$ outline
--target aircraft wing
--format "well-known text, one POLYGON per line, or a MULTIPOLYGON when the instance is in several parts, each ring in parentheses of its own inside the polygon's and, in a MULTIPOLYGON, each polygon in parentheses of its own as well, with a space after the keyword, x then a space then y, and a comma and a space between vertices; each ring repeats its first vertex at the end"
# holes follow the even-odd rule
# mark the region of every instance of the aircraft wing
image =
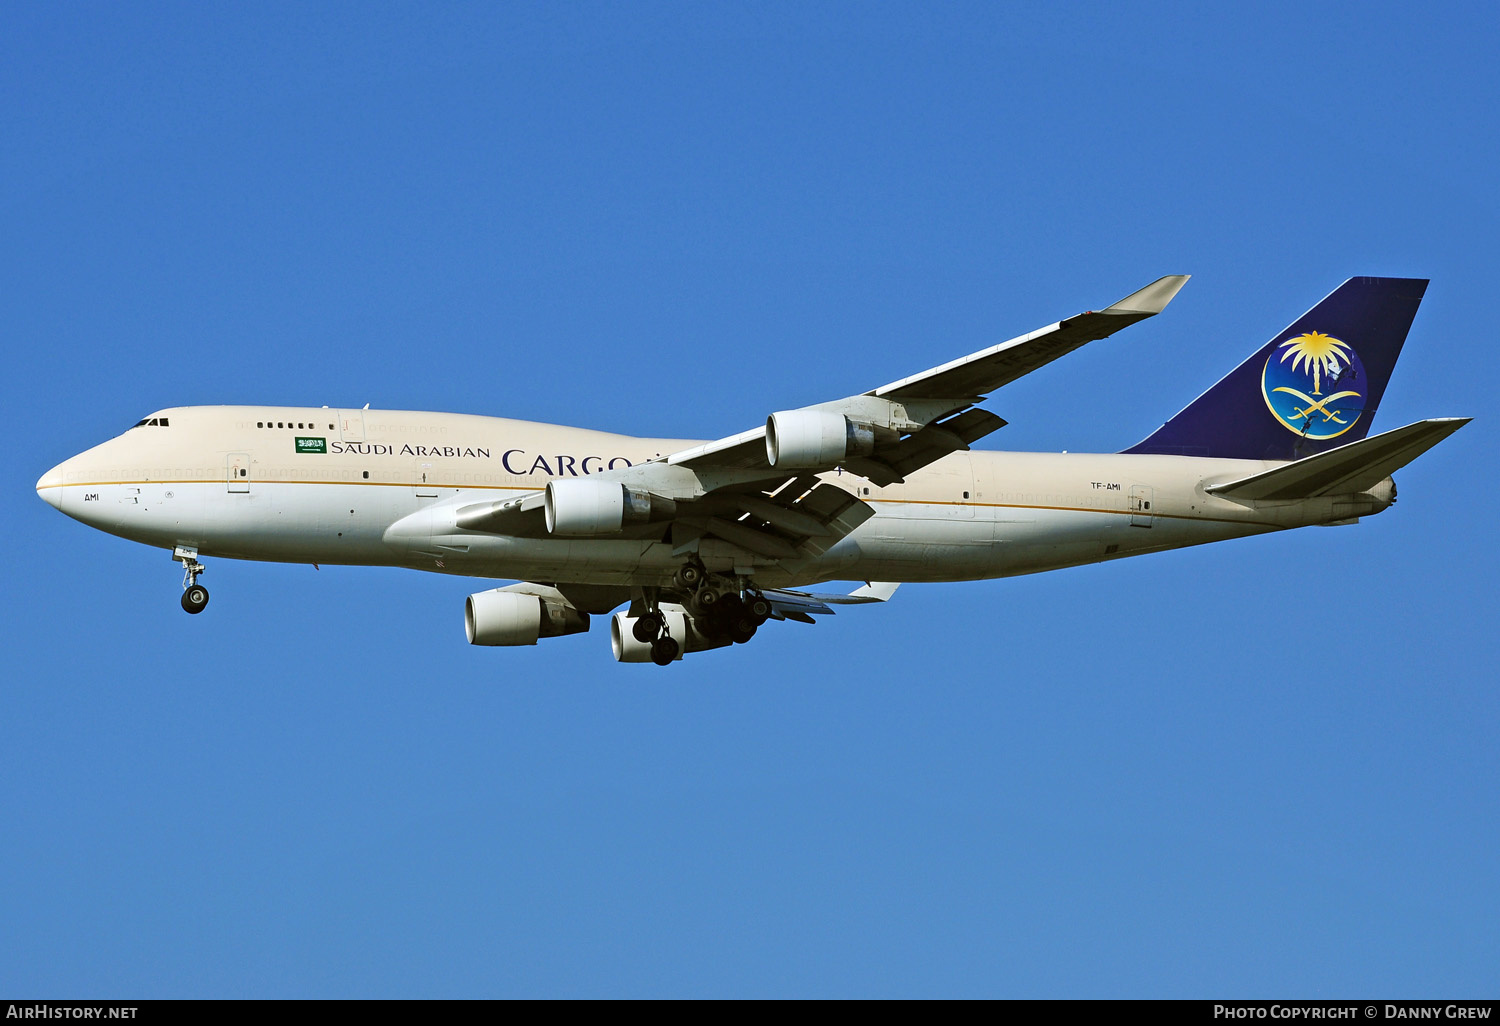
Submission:
MULTIPOLYGON (((873 508, 842 488, 822 482, 814 475, 796 475, 788 477, 732 483, 661 503, 661 494, 652 492, 646 503, 663 507, 662 515, 612 533, 611 537, 669 542, 677 555, 697 551, 710 539, 744 565, 794 562, 818 557, 874 514, 873 508)), ((547 491, 537 491, 514 497, 462 505, 454 513, 459 529, 524 537, 546 537, 551 533, 545 515, 547 491)), ((668 469, 661 460, 631 468, 641 472, 635 479, 664 492, 679 482, 661 480, 668 469)), ((606 487, 619 472, 606 472, 587 479, 590 487, 606 487)), ((615 489, 629 496, 632 486, 616 484, 615 489)))
POLYGON ((863 604, 887 601, 893 596, 899 585, 891 582, 868 582, 850 594, 818 594, 789 589, 765 589, 761 594, 771 602, 773 619, 784 620, 789 619, 813 624, 812 616, 821 614, 831 615, 836 611, 830 606, 863 604))
POLYGON ((986 394, 1092 341, 1103 339, 1128 326, 1161 312, 1188 280, 1188 275, 1172 275, 1163 277, 1102 310, 1084 312, 1006 342, 875 389, 869 394, 895 400, 965 400, 964 406, 982 400, 986 394))
MULTIPOLYGON (((1004 426, 1005 421, 989 412, 967 410, 993 391, 1092 341, 1098 340, 1162 311, 1187 281, 1188 275, 1168 275, 1099 311, 1086 311, 1000 344, 852 397, 777 415, 822 413, 872 427, 877 440, 871 451, 837 462, 881 485, 899 482, 908 474, 1004 426)), ((673 454, 667 459, 671 465, 739 470, 774 469, 767 436, 775 427, 771 423, 673 454)))
POLYGON ((591 475, 588 481, 551 482, 546 491, 463 507, 456 511, 460 528, 535 537, 551 534, 547 503, 564 503, 576 495, 581 508, 628 507, 624 528, 611 528, 611 536, 671 543, 675 555, 701 551, 706 544, 732 556, 737 566, 776 564, 787 567, 822 555, 873 515, 874 509, 849 491, 817 476, 840 469, 881 486, 892 484, 1006 424, 994 413, 971 408, 988 393, 1084 345, 1162 311, 1187 280, 1187 275, 1166 276, 1102 310, 1085 312, 976 353, 845 399, 772 414, 764 425, 635 466, 591 475), (601 490, 616 482, 619 488, 606 494, 601 490))

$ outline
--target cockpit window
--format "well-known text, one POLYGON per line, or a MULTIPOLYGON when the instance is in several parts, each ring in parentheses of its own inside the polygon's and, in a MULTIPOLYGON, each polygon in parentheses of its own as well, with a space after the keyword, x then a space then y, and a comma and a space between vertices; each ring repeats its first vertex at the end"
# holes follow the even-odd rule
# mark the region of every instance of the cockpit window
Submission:
POLYGON ((146 418, 132 425, 132 429, 144 426, 158 426, 165 427, 169 426, 169 418, 163 417, 158 418, 146 418))

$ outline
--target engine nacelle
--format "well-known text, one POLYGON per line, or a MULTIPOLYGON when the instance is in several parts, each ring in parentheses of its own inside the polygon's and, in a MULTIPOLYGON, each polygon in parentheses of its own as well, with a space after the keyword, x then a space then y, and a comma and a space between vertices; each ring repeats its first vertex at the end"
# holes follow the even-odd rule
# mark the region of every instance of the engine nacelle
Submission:
POLYGON ((544 498, 545 520, 549 533, 563 536, 588 537, 618 533, 627 526, 669 519, 677 513, 674 501, 644 490, 630 488, 616 482, 582 479, 557 479, 547 482, 544 498))
MULTIPOLYGON (((725 635, 706 636, 697 626, 695 622, 680 605, 662 603, 659 609, 667 624, 670 634, 679 644, 679 660, 685 653, 714 649, 733 644, 725 635)), ((611 644, 616 662, 651 663, 651 643, 637 641, 632 630, 638 618, 620 612, 613 616, 611 624, 611 644)))
POLYGON ((877 430, 871 425, 854 421, 841 414, 819 410, 798 410, 774 413, 767 420, 765 439, 768 463, 779 469, 829 469, 848 458, 870 455, 875 450, 877 430))
POLYGON ((469 642, 474 645, 495 646, 535 645, 540 638, 587 632, 589 628, 589 616, 562 599, 553 600, 534 594, 499 589, 471 595, 467 598, 465 608, 465 628, 469 642))

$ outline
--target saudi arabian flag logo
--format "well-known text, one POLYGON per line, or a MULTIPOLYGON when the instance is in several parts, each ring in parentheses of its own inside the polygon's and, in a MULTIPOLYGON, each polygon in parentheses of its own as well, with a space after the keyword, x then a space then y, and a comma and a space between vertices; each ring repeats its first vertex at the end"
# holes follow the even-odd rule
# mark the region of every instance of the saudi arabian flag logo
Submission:
POLYGON ((1358 355, 1349 344, 1324 333, 1309 332, 1284 341, 1272 351, 1263 370, 1262 386, 1264 398, 1271 412, 1282 425, 1300 436, 1312 439, 1331 439, 1351 429, 1364 411, 1365 372, 1358 355))

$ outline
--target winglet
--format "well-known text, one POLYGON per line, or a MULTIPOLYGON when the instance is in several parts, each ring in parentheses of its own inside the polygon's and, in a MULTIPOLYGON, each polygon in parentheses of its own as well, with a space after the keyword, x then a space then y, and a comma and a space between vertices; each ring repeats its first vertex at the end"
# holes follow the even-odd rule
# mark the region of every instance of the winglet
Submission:
POLYGON ((1153 316, 1164 310, 1188 280, 1191 275, 1167 275, 1117 302, 1102 312, 1107 313, 1139 313, 1153 316))

